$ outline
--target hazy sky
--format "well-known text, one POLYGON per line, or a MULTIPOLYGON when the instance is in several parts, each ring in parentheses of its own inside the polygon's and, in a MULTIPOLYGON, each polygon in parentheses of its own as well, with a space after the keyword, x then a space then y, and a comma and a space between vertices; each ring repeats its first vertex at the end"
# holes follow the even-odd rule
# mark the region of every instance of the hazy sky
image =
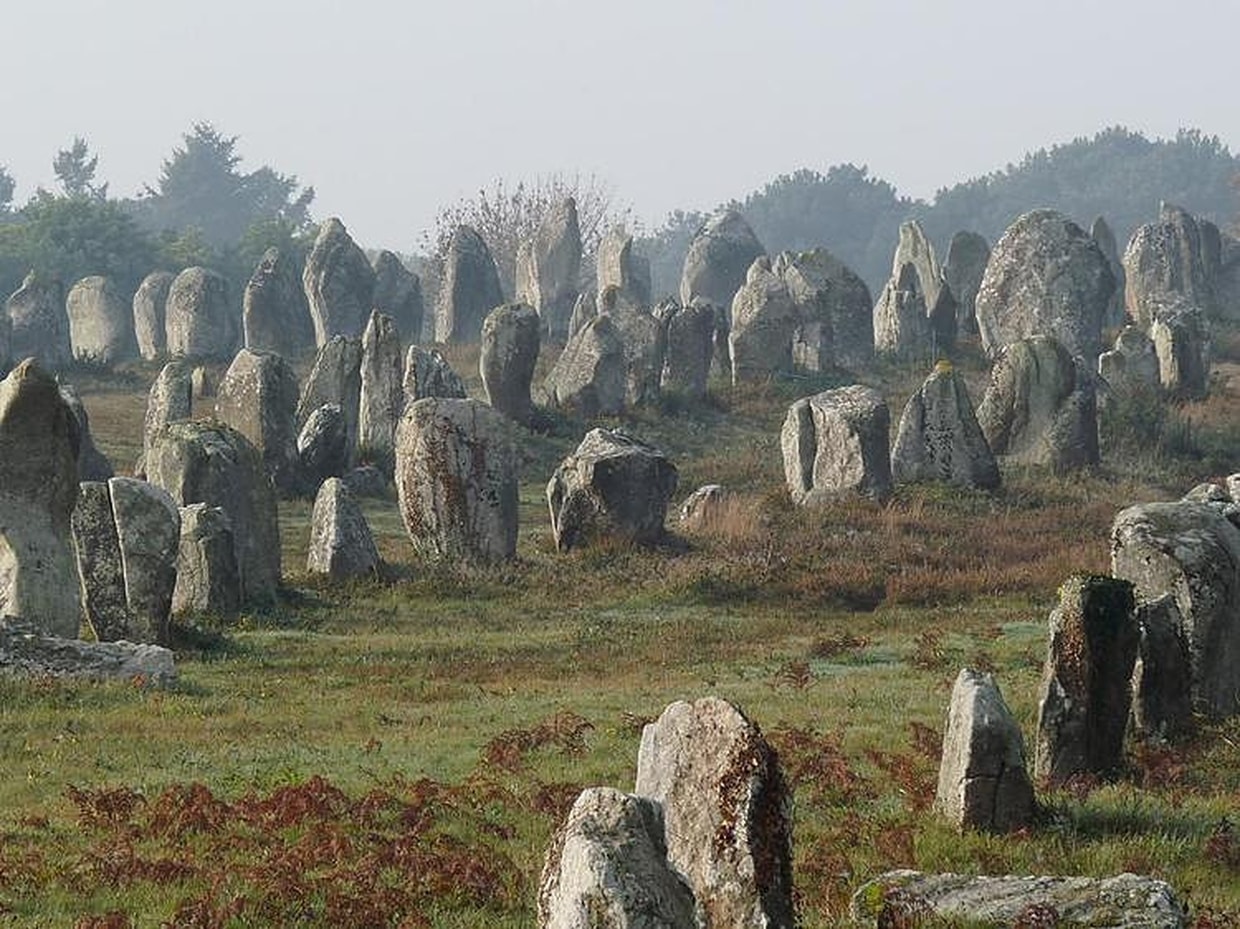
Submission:
POLYGON ((18 199, 53 181, 51 158, 78 133, 88 139, 114 195, 131 195, 157 178, 160 164, 195 120, 239 137, 246 168, 267 163, 316 187, 315 216, 339 215, 363 245, 410 250, 440 206, 502 177, 516 179, 554 172, 597 174, 648 223, 676 207, 704 209, 746 193, 782 172, 852 160, 916 197, 1015 160, 1028 150, 1118 123, 1159 136, 1192 125, 1240 147, 1240 0, 851 0, 626 0, 598 3, 587 0, 296 0, 15 0, 4 9, 4 45, 0 53, 0 110, 6 125, 0 157, 19 182, 18 199))

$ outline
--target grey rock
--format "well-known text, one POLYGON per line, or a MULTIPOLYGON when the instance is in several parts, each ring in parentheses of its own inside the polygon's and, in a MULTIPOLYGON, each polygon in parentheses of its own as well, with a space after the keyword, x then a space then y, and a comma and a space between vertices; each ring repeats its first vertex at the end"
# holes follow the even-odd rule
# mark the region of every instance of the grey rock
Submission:
POLYGON ((212 360, 224 360, 232 357, 238 341, 238 320, 230 302, 225 278, 216 272, 200 267, 191 267, 179 273, 170 286, 166 302, 167 351, 174 356, 212 360))
POLYGON ((780 440, 787 486, 794 502, 800 505, 815 505, 843 494, 858 493, 882 500, 890 495, 892 483, 888 439, 890 421, 888 409, 878 390, 858 384, 823 392, 797 401, 790 408, 782 428, 780 440))
POLYGON ((143 462, 154 437, 169 423, 187 420, 191 418, 193 393, 190 367, 182 360, 174 360, 165 365, 152 384, 149 392, 143 430, 143 462))
POLYGON ((70 409, 78 426, 79 440, 78 473, 79 481, 97 481, 106 480, 114 475, 114 470, 111 463, 103 453, 95 446, 86 409, 75 388, 68 384, 60 383, 60 392, 63 399, 70 409))
POLYGON ((6 309, 10 322, 10 358, 18 362, 28 357, 34 358, 44 367, 53 370, 66 366, 72 359, 69 322, 65 307, 64 290, 59 281, 33 271, 25 277, 20 288, 6 300, 6 309))
POLYGON ((342 475, 348 470, 352 452, 345 419, 339 404, 324 404, 314 410, 307 419, 298 436, 297 445, 302 475, 307 487, 317 487, 327 477, 342 475))
POLYGON ((396 455, 396 484, 402 518, 415 548, 424 558, 491 562, 515 557, 518 523, 517 498, 517 459, 509 419, 477 400, 428 398, 408 404, 397 432, 396 455))
POLYGON ((1114 777, 1123 766, 1123 743, 1131 707, 1131 680, 1140 637, 1135 617, 1133 585, 1124 579, 1074 575, 1059 588, 1059 604, 1050 614, 1050 643, 1042 680, 1038 714, 1035 774, 1051 784, 1062 784, 1079 775, 1114 777))
POLYGON ((463 381, 439 351, 411 344, 406 354, 404 368, 404 397, 406 406, 414 401, 429 398, 462 399, 468 397, 463 381))
POLYGON ((1158 361, 1160 382, 1163 388, 1173 395, 1183 397, 1201 397, 1207 393, 1210 370, 1210 329, 1204 313, 1201 309, 1178 298, 1169 298, 1163 301, 1150 300, 1146 306, 1153 317, 1149 326, 1149 332, 1158 361))
POLYGON ((1048 466, 1061 472, 1099 463, 1096 398, 1092 376, 1078 366, 1063 345, 1049 337, 1039 336, 1007 344, 993 365, 989 384, 978 410, 978 420, 992 453, 1016 464, 1048 466))
POLYGON ((1035 210, 1020 217, 1007 229, 993 250, 976 299, 976 315, 984 350, 993 357, 1010 343, 1036 336, 1054 337, 1075 357, 1084 359, 1091 371, 1101 347, 1101 330, 1116 284, 1105 255, 1094 240, 1071 220, 1053 210, 1035 210))
POLYGON ((335 336, 319 349, 313 366, 302 387, 296 413, 296 422, 303 427, 313 411, 325 404, 336 404, 343 414, 348 442, 349 454, 353 456, 357 443, 360 402, 362 345, 359 338, 335 336))
POLYGON ((71 518, 78 492, 78 425, 55 380, 30 359, 24 360, 0 384, 0 615, 15 616, 32 623, 48 634, 72 639, 78 635, 82 607, 71 538, 71 518))
POLYGON ((534 308, 541 321, 541 327, 552 341, 560 342, 568 337, 571 317, 580 291, 581 260, 583 251, 575 200, 570 197, 559 202, 548 211, 535 235, 524 250, 524 260, 519 259, 517 271, 518 287, 517 300, 526 302, 534 308))
POLYGON ((191 380, 192 398, 200 399, 214 396, 216 380, 215 376, 209 368, 203 365, 193 366, 190 376, 191 380))
POLYGON ((317 493, 312 514, 310 538, 307 559, 307 572, 314 574, 323 574, 335 579, 343 579, 374 574, 379 565, 379 557, 367 522, 351 492, 341 479, 332 476, 323 482, 317 493))
POLYGON ((299 359, 315 347, 315 335, 299 269, 293 256, 273 246, 265 252, 246 285, 243 295, 243 321, 244 347, 254 351, 270 352, 288 359, 299 359))
POLYGON ((1106 258, 1109 267, 1116 282, 1116 286, 1103 319, 1104 328, 1118 326, 1124 322, 1125 308, 1126 276, 1118 248, 1118 244, 1114 233, 1103 216, 1098 216, 1094 221, 1090 230, 1090 237, 1095 241, 1106 258))
POLYGON ((910 263, 904 265, 886 284, 872 313, 874 352, 904 359, 926 359, 933 353, 932 335, 928 307, 915 266, 910 263))
POLYGON ((662 537, 668 504, 676 489, 678 476, 675 466, 657 449, 620 431, 593 429, 585 437, 575 451, 561 462, 547 485, 547 496, 554 539, 559 550, 567 550, 605 536, 621 537, 640 543, 654 542, 662 537))
POLYGON ((665 326, 664 362, 659 384, 660 392, 675 392, 691 398, 703 398, 706 394, 713 352, 717 309, 712 305, 698 299, 686 306, 675 305, 669 306, 665 326))
POLYGON ((156 271, 149 274, 142 280, 133 297, 132 305, 134 334, 140 356, 145 360, 155 360, 163 356, 167 350, 166 327, 166 301, 172 283, 176 275, 167 271, 156 271))
POLYGON ((505 302, 495 263, 488 247, 478 232, 471 227, 462 225, 454 231, 444 261, 444 267, 436 309, 436 339, 441 342, 478 342, 483 321, 490 311, 505 302))
POLYGON ((718 519, 724 508, 729 492, 720 484, 708 484, 698 488, 682 503, 678 511, 679 527, 692 531, 700 531, 708 528, 718 519))
POLYGON ((611 287, 617 288, 622 298, 633 305, 646 306, 651 303, 651 275, 649 261, 636 253, 632 237, 623 228, 617 227, 609 231, 600 243, 596 256, 597 293, 601 302, 602 295, 611 287))
POLYGON ((734 210, 726 209, 712 215, 694 235, 684 261, 680 286, 680 300, 683 305, 690 305, 696 296, 718 307, 731 308, 737 293, 746 282, 751 267, 756 260, 765 254, 765 249, 741 214, 734 210))
POLYGON ((850 914, 855 921, 872 927, 911 913, 929 919, 1004 927, 1026 926, 1030 914, 1039 911, 1054 915, 1056 925, 1093 927, 1097 929, 1182 929, 1189 924, 1187 908, 1168 884, 1156 879, 1127 873, 1112 877, 984 876, 924 873, 906 870, 889 872, 862 885, 853 895, 850 914))
POLYGON ((1019 726, 1011 714, 992 675, 965 668, 959 673, 952 691, 945 730, 934 809, 958 828, 1002 832, 1015 831, 1031 824, 1035 811, 1034 790, 1027 771, 1024 741, 1019 726))
POLYGON ((417 341, 422 331, 424 316, 424 302, 421 282, 418 276, 407 269, 395 254, 383 249, 376 255, 373 265, 375 280, 372 307, 393 320, 399 333, 410 341, 417 341))
POLYGON ((587 323, 598 315, 597 306, 597 294, 592 290, 586 290, 580 294, 574 304, 567 333, 567 338, 571 338, 581 331, 587 323))
POLYGON ((783 279, 801 317, 793 341, 793 361, 798 367, 811 371, 824 371, 834 365, 851 368, 860 368, 870 365, 874 354, 873 301, 865 282, 846 265, 824 248, 803 252, 786 252, 777 257, 774 269, 783 279))
POLYGON ((698 929, 693 893, 668 863, 662 811, 658 803, 608 788, 590 788, 582 792, 551 841, 541 877, 538 899, 538 926, 542 929, 698 929))
POLYGON ((355 338, 361 335, 372 307, 372 298, 375 286, 375 274, 365 254, 352 239, 339 219, 332 217, 322 223, 305 263, 302 276, 303 287, 315 333, 315 343, 321 348, 337 335, 355 338))
POLYGON ((783 278, 773 271, 769 259, 762 257, 754 261, 742 286, 737 290, 731 306, 731 325, 728 338, 730 362, 733 385, 768 378, 774 374, 792 371, 792 344, 801 322, 801 314, 783 278))
POLYGON ((174 614, 195 613, 224 617, 235 615, 241 606, 241 579, 237 559, 237 542, 230 519, 223 508, 201 502, 179 508, 181 529, 177 554, 177 574, 171 609, 174 614))
POLYGON ((358 446, 361 456, 373 462, 386 473, 391 473, 394 461, 395 431, 405 405, 403 348, 395 320, 375 310, 371 314, 362 339, 361 382, 358 423, 358 446))
POLYGON ((1126 280, 1125 302, 1128 313, 1139 326, 1148 329, 1156 317, 1156 307, 1170 299, 1177 299, 1200 308, 1208 318, 1215 306, 1215 293, 1198 221, 1184 209, 1165 203, 1161 205, 1159 221, 1139 227, 1129 241, 1123 257, 1126 280))
POLYGON ((107 277, 97 275, 84 278, 71 287, 66 298, 66 312, 69 320, 70 336, 74 357, 107 365, 132 358, 137 353, 133 327, 132 306, 124 301, 118 289, 107 277))
POLYGON ((665 326, 645 307, 619 307, 611 305, 611 301, 619 292, 612 288, 605 296, 605 302, 599 309, 611 318, 623 346, 625 373, 624 405, 630 407, 656 402, 659 396, 661 378, 665 360, 665 326))
POLYGON ((38 679, 51 677, 106 681, 142 682, 154 686, 168 686, 176 682, 176 671, 172 651, 157 645, 131 643, 126 641, 93 643, 49 634, 34 624, 6 617, 0 623, 0 673, 38 679))
POLYGON ((891 455, 892 478, 898 483, 936 481, 960 486, 993 489, 1000 485, 1000 471, 978 423, 964 380, 948 363, 942 362, 907 403, 900 421, 891 455))
POLYGON ((166 643, 168 638, 168 620, 177 574, 177 563, 180 534, 180 517, 177 505, 165 491, 144 481, 125 477, 114 477, 108 483, 109 493, 124 577, 124 586, 129 622, 124 638, 143 643, 166 643))
POLYGON ((1231 497, 1227 489, 1216 483, 1204 482, 1194 486, 1181 499, 1187 502, 1210 503, 1218 503, 1225 504, 1231 502, 1231 497))
POLYGON ((266 473, 280 492, 287 495, 299 493, 302 484, 297 447, 296 411, 298 403, 298 384, 293 369, 277 354, 241 349, 233 360, 219 385, 215 407, 216 419, 241 433, 259 452, 266 473))
POLYGON ((1148 740, 1163 741, 1172 740, 1189 734, 1194 728, 1192 700, 1192 666, 1189 648, 1182 633, 1183 622, 1174 596, 1169 593, 1137 605, 1136 621, 1140 631, 1139 651, 1132 678, 1132 718, 1134 731, 1148 740))
POLYGON ((628 369, 624 342, 613 317, 605 314, 592 319, 581 331, 571 337, 546 379, 545 388, 547 402, 551 407, 571 409, 586 417, 618 414, 624 409, 628 369))
POLYGON ((919 221, 909 220, 901 223, 897 247, 893 256, 891 275, 892 279, 898 279, 906 265, 912 265, 917 275, 919 292, 924 296, 927 308, 938 304, 943 275, 932 244, 926 235, 919 221))
POLYGON ((691 702, 678 701, 668 706, 657 721, 644 727, 639 750, 635 794, 657 801, 663 806, 668 860, 690 886, 704 914, 704 925, 753 929, 791 929, 796 923, 792 894, 792 801, 775 753, 757 727, 736 706, 714 696, 691 702))
POLYGON ((972 231, 958 231, 951 239, 943 269, 943 279, 957 300, 957 330, 963 332, 974 333, 978 331, 976 316, 976 299, 990 255, 990 246, 984 237, 972 231))
POLYGON ((371 465, 363 465, 351 469, 345 473, 341 479, 353 495, 358 498, 381 499, 387 500, 392 496, 390 492, 391 482, 380 470, 371 465))
POLYGON ((83 615, 98 641, 107 642, 126 638, 129 631, 129 616, 124 583, 124 573, 109 488, 106 481, 89 481, 81 483, 71 521, 72 533, 82 597, 83 615))
POLYGON ((1160 362, 1154 343, 1139 327, 1131 325, 1124 327, 1117 336, 1113 350, 1099 355, 1098 372, 1112 391, 1130 392, 1156 389, 1160 384, 1160 362))
POLYGON ((528 424, 533 412, 530 390, 539 353, 541 324, 539 315, 534 308, 520 303, 500 306, 489 313, 483 325, 479 368, 487 403, 517 423, 528 424))

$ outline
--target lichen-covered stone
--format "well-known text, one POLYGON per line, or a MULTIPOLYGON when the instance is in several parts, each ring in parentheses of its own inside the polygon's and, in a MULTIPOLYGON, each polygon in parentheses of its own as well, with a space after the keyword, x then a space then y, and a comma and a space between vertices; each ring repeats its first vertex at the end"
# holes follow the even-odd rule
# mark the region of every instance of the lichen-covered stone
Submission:
POLYGON ((303 478, 308 488, 316 488, 328 477, 342 475, 348 470, 352 452, 343 413, 338 404, 324 404, 313 411, 298 434, 297 446, 303 478))
POLYGON ((361 335, 372 308, 372 298, 375 286, 375 274, 365 254, 349 235, 339 218, 331 217, 323 222, 305 262, 302 277, 303 287, 315 333, 315 343, 321 348, 337 335, 354 338, 361 335))
POLYGON ((244 347, 251 350, 270 352, 291 360, 300 358, 315 347, 314 328, 298 268, 292 255, 273 247, 265 252, 246 285, 243 296, 243 321, 244 347))
POLYGON ((890 420, 887 406, 877 390, 859 384, 824 392, 798 401, 791 406, 782 427, 780 440, 787 486, 794 502, 801 505, 814 505, 847 493, 858 493, 882 500, 890 495, 892 483, 888 438, 890 420))
POLYGON ((1189 733, 1194 729, 1192 698, 1192 663, 1188 645, 1182 633, 1183 623, 1174 595, 1168 593, 1137 606, 1136 621, 1140 631, 1140 644, 1132 681, 1132 719, 1134 731, 1145 738, 1158 741, 1173 740, 1189 733))
POLYGON ((517 276, 517 299, 528 303, 535 310, 548 337, 557 343, 568 337, 570 320, 579 293, 582 247, 576 203, 571 196, 555 204, 543 219, 533 239, 527 243, 523 258, 518 259, 517 276))
POLYGON ((682 304, 688 306, 698 297, 715 306, 727 308, 732 307, 735 296, 745 282, 754 261, 765 255, 765 249, 743 216, 735 210, 725 209, 711 216, 695 234, 690 244, 683 264, 679 295, 682 304))
POLYGON ((65 307, 63 286, 57 279, 32 271, 24 279, 20 288, 6 300, 6 309, 10 322, 10 358, 18 362, 28 357, 33 358, 46 369, 55 370, 69 364, 72 359, 69 322, 65 307))
POLYGON ((336 580, 375 574, 379 564, 379 557, 367 521, 348 488, 339 478, 331 477, 323 482, 316 495, 311 521, 311 528, 307 559, 307 572, 314 574, 324 574, 336 580))
POLYGON ((183 360, 175 359, 165 365, 153 382, 149 392, 143 430, 143 465, 139 470, 145 473, 145 459, 153 439, 163 427, 172 422, 189 420, 191 416, 193 395, 191 369, 183 360))
POLYGON ((81 583, 83 614, 97 640, 103 642, 116 641, 127 637, 129 624, 128 606, 125 594, 124 574, 109 488, 106 481, 87 481, 80 484, 71 524, 78 573, 81 583))
POLYGON ((632 237, 622 227, 616 227, 606 233, 600 243, 596 256, 597 293, 600 298, 610 287, 615 287, 625 301, 637 306, 648 306, 651 302, 651 274, 649 261, 636 253, 632 237))
POLYGON ((421 280, 417 275, 407 269, 395 254, 382 249, 376 256, 373 263, 375 279, 372 307, 392 319, 400 335, 409 342, 420 341, 424 323, 424 301, 421 280))
POLYGON ((783 279, 801 317, 793 337, 793 362, 797 367, 810 371, 823 371, 835 366, 859 369, 872 363, 874 352, 873 299, 864 281, 845 264, 824 248, 803 252, 784 252, 777 257, 773 268, 783 279))
POLYGON ((1163 388, 1173 395, 1183 397, 1202 397, 1207 392, 1210 372, 1210 327, 1201 309, 1178 298, 1169 298, 1164 301, 1150 301, 1147 305, 1152 317, 1148 330, 1158 361, 1159 379, 1163 388))
POLYGON ((909 263, 902 266, 886 284, 873 311, 873 343, 875 352, 904 359, 927 358, 932 354, 932 335, 927 304, 915 266, 909 263))
POLYGON ((238 342, 239 320, 229 300, 226 279, 216 272, 202 267, 191 267, 178 274, 170 286, 166 301, 166 326, 167 350, 170 355, 209 360, 224 360, 232 357, 238 342))
POLYGON ((483 324, 479 368, 487 403, 514 421, 524 424, 529 422, 533 412, 530 389, 539 353, 541 319, 534 308, 520 303, 499 306, 489 314, 483 324))
POLYGON ((140 356, 147 361, 156 360, 164 356, 167 350, 166 323, 166 301, 172 283, 177 275, 167 271, 155 271, 143 278, 133 297, 132 306, 134 334, 140 356))
POLYGON ((335 335, 320 347, 311 371, 302 386, 296 413, 296 421, 302 428, 313 412, 325 404, 333 404, 339 407, 344 419, 350 457, 354 455, 357 444, 360 403, 362 346, 361 339, 335 335))
POLYGON ((664 362, 659 384, 660 392, 675 392, 691 398, 705 397, 714 347, 713 342, 716 323, 716 309, 713 305, 696 299, 691 305, 672 304, 665 308, 664 362))
POLYGON ((298 383, 292 368, 278 354, 241 349, 233 360, 218 387, 215 411, 218 420, 243 434, 260 453, 266 473, 280 492, 289 495, 299 493, 302 483, 296 444, 297 436, 295 417, 298 401, 298 383))
POLYGON ((180 517, 177 505, 164 490, 145 481, 124 477, 113 477, 108 486, 124 578, 124 586, 129 622, 124 638, 143 643, 166 643, 168 639, 168 621, 177 573, 177 557, 180 535, 180 517))
POLYGON ((375 310, 371 315, 362 338, 362 358, 360 366, 361 387, 359 400, 358 439, 359 452, 387 473, 391 473, 394 460, 395 431, 405 406, 403 346, 395 321, 390 317, 375 310))
POLYGON ((1000 472, 976 418, 963 378, 947 363, 941 363, 909 400, 901 417, 891 455, 892 478, 898 483, 936 481, 960 486, 993 489, 1000 484, 1000 472))
POLYGON ((158 686, 171 686, 177 678, 172 650, 157 645, 120 642, 89 642, 49 634, 34 624, 4 616, 0 624, 0 674, 38 679, 65 678, 99 681, 118 681, 158 686))
POLYGON ((489 249, 480 234, 470 226, 461 225, 454 231, 444 261, 444 268, 436 309, 436 339, 441 342, 469 343, 478 341, 484 319, 491 310, 505 302, 495 263, 489 249))
POLYGON ((137 351, 133 328, 132 306, 124 301, 119 291, 108 277, 96 275, 80 279, 70 290, 66 298, 66 311, 69 321, 71 346, 75 358, 110 365, 133 357, 137 351))
POLYGON ((406 405, 417 400, 432 398, 463 399, 468 396, 463 381, 447 360, 438 350, 411 345, 405 355, 403 391, 406 405))
POLYGON ((179 614, 190 612, 222 617, 233 616, 241 606, 241 582, 237 559, 236 539, 227 513, 220 507, 198 503, 180 508, 181 530, 177 554, 177 576, 172 601, 172 613, 179 614))
POLYGON ((803 318, 782 277, 774 272, 769 259, 761 256, 750 268, 742 286, 737 290, 731 306, 731 324, 728 339, 730 363, 733 384, 763 379, 792 370, 792 344, 803 318))
POLYGON ((607 313, 591 320, 569 340, 546 379, 545 388, 547 402, 550 407, 573 409, 586 418, 602 415, 616 415, 624 409, 626 394, 627 370, 624 342, 613 318, 607 313))
POLYGON ((1136 324, 1148 330, 1156 316, 1156 308, 1169 300, 1179 300, 1200 308, 1207 317, 1215 307, 1213 277, 1203 244, 1201 227, 1197 219, 1181 208, 1163 202, 1158 221, 1138 228, 1129 241, 1122 259, 1126 277, 1125 306, 1136 324))

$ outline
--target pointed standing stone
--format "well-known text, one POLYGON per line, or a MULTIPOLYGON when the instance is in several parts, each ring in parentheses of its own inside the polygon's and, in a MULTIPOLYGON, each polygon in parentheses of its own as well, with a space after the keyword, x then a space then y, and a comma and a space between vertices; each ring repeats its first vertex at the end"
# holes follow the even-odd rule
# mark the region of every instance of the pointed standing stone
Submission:
POLYGON ((323 222, 303 268, 303 286, 314 328, 316 345, 322 348, 333 336, 360 337, 372 307, 372 298, 375 285, 374 272, 364 253, 352 239, 339 219, 332 217, 323 222))
POLYGON ((374 309, 392 318, 399 333, 411 342, 420 341, 424 317, 424 302, 421 281, 417 275, 409 271, 395 254, 383 249, 377 255, 373 264, 375 276, 374 294, 371 302, 374 309))
POLYGON ((483 321, 490 311, 504 302, 503 294, 494 260, 484 240, 472 227, 461 225, 455 230, 447 252, 436 311, 436 339, 441 342, 469 343, 478 341, 483 321))
POLYGON ((281 493, 290 495, 299 492, 301 483, 296 445, 297 435, 295 416, 298 399, 297 379, 290 366, 279 355, 242 349, 233 360, 218 388, 215 412, 219 421, 234 428, 248 439, 260 453, 267 474, 281 493))
POLYGON ((313 574, 325 574, 336 580, 375 574, 379 564, 379 558, 369 527, 361 510, 348 488, 339 478, 331 477, 323 482, 316 495, 311 521, 311 529, 307 560, 307 571, 313 574))
POLYGON ((938 481, 960 486, 993 489, 1000 485, 1000 471, 978 423, 963 379, 948 362, 941 362, 908 402, 901 418, 891 456, 892 478, 898 483, 938 481))
POLYGON ((405 406, 403 352, 400 335, 393 319, 375 310, 371 314, 362 339, 358 428, 358 448, 362 458, 373 461, 384 473, 391 475, 394 464, 395 431, 405 406))
POLYGON ((271 352, 292 360, 299 359, 315 346, 314 329, 298 269, 292 256, 273 246, 265 252, 246 285, 243 297, 244 347, 251 350, 271 352))

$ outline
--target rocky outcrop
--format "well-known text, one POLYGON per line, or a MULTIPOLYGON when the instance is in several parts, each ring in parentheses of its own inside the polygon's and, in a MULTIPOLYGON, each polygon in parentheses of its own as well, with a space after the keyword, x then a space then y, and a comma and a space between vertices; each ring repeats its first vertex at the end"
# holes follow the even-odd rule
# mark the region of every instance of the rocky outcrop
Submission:
POLYGON ((479 367, 486 399, 491 406, 518 423, 528 424, 533 412, 530 390, 538 358, 540 341, 540 318, 534 308, 520 303, 499 306, 489 314, 483 324, 479 367))
POLYGON ((762 257, 753 262, 731 305, 731 325, 728 338, 730 363, 733 384, 769 378, 775 374, 792 372, 792 341, 801 324, 801 314, 782 277, 774 272, 769 259, 762 257))
POLYGON ((362 347, 360 338, 335 336, 320 348, 310 372, 302 386, 296 412, 296 422, 303 427, 313 412, 325 404, 333 404, 339 407, 344 418, 349 454, 353 455, 357 444, 360 401, 362 347))
POLYGON ((321 349, 336 335, 357 338, 362 332, 372 308, 372 298, 375 286, 375 274, 365 254, 349 235, 345 227, 338 218, 332 217, 323 222, 305 262, 302 277, 303 288, 315 334, 315 342, 321 349))
POLYGON ((688 307, 696 296, 717 307, 730 308, 737 293, 746 282, 751 267, 757 259, 765 255, 765 249, 741 214, 727 208, 711 216, 695 234, 689 246, 683 265, 680 286, 680 302, 688 307))
POLYGON ((847 493, 858 493, 881 500, 890 495, 892 482, 888 447, 889 411, 880 393, 871 387, 854 385, 827 391, 799 400, 790 407, 782 428, 780 440, 787 486, 794 502, 801 505, 814 505, 847 493))
POLYGON ((18 362, 30 356, 45 368, 54 370, 68 365, 72 358, 69 323, 65 308, 63 287, 59 281, 33 271, 26 276, 20 288, 6 300, 6 309, 10 324, 10 358, 18 362))
POLYGON ((625 407, 627 368, 624 342, 611 315, 602 315, 593 319, 579 332, 570 339, 548 376, 545 385, 547 402, 550 407, 573 409, 586 418, 602 415, 616 415, 625 407))
POLYGON ((404 367, 404 395, 406 404, 426 398, 463 399, 468 396, 463 381, 440 352, 433 349, 428 350, 413 344, 406 352, 404 367))
POLYGON ((1050 336, 1060 342, 1072 356, 1084 359, 1091 371, 1101 347, 1101 331, 1116 284, 1107 260, 1097 243, 1082 229, 1060 213, 1050 210, 1038 210, 1025 214, 1012 224, 994 247, 976 299, 976 315, 983 347, 993 358, 1009 344, 1035 336, 1050 336))
POLYGON ((390 251, 382 250, 377 254, 373 263, 374 275, 374 290, 371 304, 374 309, 391 318, 402 337, 411 342, 420 341, 424 323, 424 302, 421 282, 418 276, 407 269, 397 256, 390 251))
POLYGON ((396 434, 396 483, 402 519, 415 549, 426 558, 491 562, 513 558, 515 554, 518 528, 516 452, 509 419, 477 400, 428 398, 408 405, 396 434))
POLYGON ((311 521, 310 541, 307 558, 307 571, 312 574, 322 574, 338 580, 373 575, 379 567, 379 557, 366 519, 348 488, 339 478, 331 477, 323 482, 316 495, 311 521))
POLYGON ((441 342, 469 343, 478 341, 484 319, 491 310, 505 302, 495 263, 488 247, 478 232, 471 227, 462 225, 454 231, 445 258, 436 311, 436 339, 441 342))
POLYGON ((1032 823, 1035 810, 1034 790, 1027 771, 1024 741, 1018 724, 1011 714, 992 675, 967 669, 961 669, 953 688, 947 718, 934 808, 959 829, 974 829, 1002 833, 1024 828, 1032 823))
POLYGON ((990 255, 990 246, 984 237, 972 231, 960 231, 954 234, 950 242, 946 259, 942 269, 944 281, 957 302, 957 328, 959 332, 974 333, 978 331, 976 315, 976 300, 990 255))
POLYGON ((359 453, 364 459, 374 462, 384 473, 391 474, 394 462, 395 431, 405 406, 403 349, 399 332, 394 319, 375 310, 371 314, 362 339, 362 357, 360 367, 361 386, 359 399, 358 440, 359 453))
POLYGON ((963 379, 948 362, 942 362, 908 401, 900 421, 891 455, 892 478, 898 483, 936 481, 960 486, 993 489, 1000 485, 1000 471, 979 425, 963 379))
POLYGON ((603 294, 611 287, 615 287, 625 302, 638 306, 648 306, 651 302, 651 275, 649 261, 636 253, 632 237, 620 226, 609 231, 601 240, 596 256, 597 293, 600 303, 603 294))
POLYGON ((639 751, 635 794, 657 801, 663 808, 668 860, 690 886, 704 915, 704 925, 750 929, 791 929, 796 923, 792 894, 792 800, 776 755, 759 730, 736 706, 714 696, 691 702, 678 701, 667 707, 657 721, 644 727, 639 751))
POLYGON ((227 282, 222 275, 203 267, 191 267, 179 273, 170 286, 166 302, 166 322, 167 350, 171 355, 208 360, 225 360, 233 356, 238 340, 238 321, 228 299, 227 282))
POLYGON ((315 334, 298 267, 293 256, 273 247, 265 252, 246 285, 243 296, 243 319, 244 347, 253 351, 271 352, 291 360, 300 358, 315 347, 315 334))
POLYGON ((172 601, 172 613, 196 613, 219 617, 233 616, 241 607, 241 583, 237 557, 237 543, 230 519, 223 508, 201 503, 180 507, 181 530, 177 555, 177 576, 172 601))
POLYGON ((66 312, 68 317, 73 355, 77 359, 108 365, 134 357, 136 350, 131 306, 124 301, 119 291, 109 278, 97 275, 81 279, 70 289, 66 299, 66 312))
POLYGON ((534 237, 527 245, 518 261, 516 299, 532 306, 541 321, 541 327, 552 341, 561 342, 567 338, 572 314, 580 289, 582 245, 575 199, 569 197, 554 205, 543 219, 534 237))
POLYGON ((594 429, 587 434, 576 450, 560 464, 546 487, 553 534, 558 549, 566 550, 603 537, 618 537, 641 543, 655 542, 662 537, 668 504, 676 489, 678 477, 676 467, 656 448, 618 431, 594 429))
POLYGON ((166 301, 172 283, 176 275, 166 271, 156 271, 147 275, 141 282, 134 295, 132 303, 133 325, 138 352, 143 359, 149 361, 163 357, 167 350, 166 327, 166 301))
POLYGON ((238 352, 219 385, 215 407, 217 419, 241 433, 259 452, 267 475, 282 494, 293 495, 300 492, 302 483, 299 466, 295 417, 298 401, 298 384, 292 369, 279 355, 242 349, 238 352))

